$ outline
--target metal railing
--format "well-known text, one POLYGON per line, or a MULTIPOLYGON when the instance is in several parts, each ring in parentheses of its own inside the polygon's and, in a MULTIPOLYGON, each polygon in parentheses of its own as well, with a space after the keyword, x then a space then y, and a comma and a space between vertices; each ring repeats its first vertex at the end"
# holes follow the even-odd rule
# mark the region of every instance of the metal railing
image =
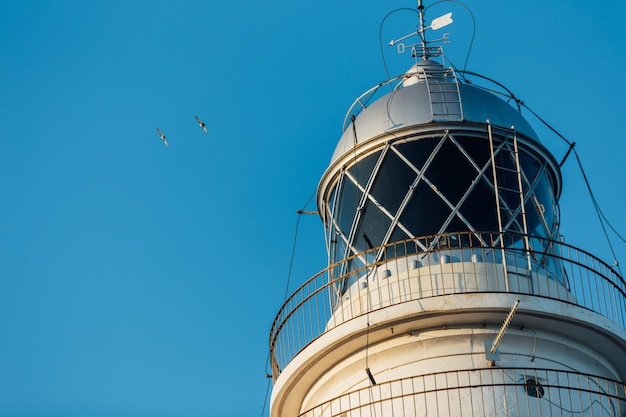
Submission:
POLYGON ((626 417, 626 386, 620 382, 592 375, 548 369, 494 368, 435 373, 383 382, 343 394, 301 413, 298 417, 321 417, 432 416, 457 416, 462 417, 509 416, 513 417, 532 416, 550 417, 557 416, 626 417))
POLYGON ((270 346, 273 378, 277 377, 284 368, 299 352, 320 335, 347 321, 385 307, 426 298, 448 295, 479 292, 525 294, 557 300, 594 311, 626 329, 626 282, 614 269, 591 254, 564 243, 531 237, 533 250, 523 250, 523 235, 512 234, 462 232, 419 238, 398 242, 361 253, 332 265, 307 281, 289 297, 278 312, 270 332, 270 346), (358 269, 354 266, 367 263, 372 263, 358 269))

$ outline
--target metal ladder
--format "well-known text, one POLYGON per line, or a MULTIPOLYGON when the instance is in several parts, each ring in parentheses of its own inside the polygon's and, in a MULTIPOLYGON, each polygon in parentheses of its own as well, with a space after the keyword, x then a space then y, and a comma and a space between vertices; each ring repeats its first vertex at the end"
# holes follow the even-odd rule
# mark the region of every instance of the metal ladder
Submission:
POLYGON ((428 92, 432 118, 432 122, 461 121, 463 120, 461 97, 459 83, 455 73, 449 69, 441 68, 443 69, 423 71, 423 73, 428 92))
POLYGON ((521 214, 524 245, 527 260, 528 274, 532 269, 532 262, 530 252, 530 246, 525 208, 525 198, 522 183, 522 173, 520 164, 518 143, 516 132, 512 126, 512 138, 508 137, 503 139, 497 146, 494 146, 492 127, 489 121, 487 120, 493 181, 494 192, 498 225, 499 241, 505 277, 506 290, 508 291, 508 273, 504 237, 504 233, 511 231, 519 234, 519 230, 511 228, 519 214, 521 214), (496 165, 496 154, 503 152, 511 152, 510 141, 513 141, 514 168, 496 165), (500 185, 499 177, 507 173, 515 173, 517 181, 516 188, 509 188, 500 185), (501 197, 501 192, 516 193, 519 198, 519 206, 515 208, 509 207, 506 202, 501 197), (507 222, 503 221, 503 213, 508 217, 507 222))

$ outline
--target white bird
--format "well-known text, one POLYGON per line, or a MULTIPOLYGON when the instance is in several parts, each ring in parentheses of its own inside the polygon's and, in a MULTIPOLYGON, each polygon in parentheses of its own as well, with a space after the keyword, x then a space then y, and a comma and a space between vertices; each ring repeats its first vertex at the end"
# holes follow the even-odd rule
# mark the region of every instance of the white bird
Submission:
POLYGON ((199 125, 203 130, 205 134, 208 134, 205 124, 196 114, 195 118, 197 121, 199 125))
POLYGON ((165 136, 157 127, 156 130, 160 136, 166 147, 168 147, 169 146, 165 136))

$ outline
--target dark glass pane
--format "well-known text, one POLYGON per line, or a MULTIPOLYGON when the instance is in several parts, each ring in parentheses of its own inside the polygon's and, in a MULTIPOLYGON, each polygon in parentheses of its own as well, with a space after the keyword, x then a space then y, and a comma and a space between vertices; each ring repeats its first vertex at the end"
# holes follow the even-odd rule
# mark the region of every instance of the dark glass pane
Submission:
POLYGON ((468 226, 457 216, 455 216, 445 230, 445 232, 460 232, 470 230, 468 226))
POLYGON ((439 231, 445 220, 451 212, 450 208, 432 191, 430 187, 421 181, 416 188, 408 204, 400 218, 400 222, 417 237, 435 234, 439 231))
POLYGON ((410 238, 403 230, 396 226, 393 231, 390 238, 390 242, 396 242, 408 239, 410 238))
POLYGON ((492 187, 481 177, 477 184, 461 207, 460 211, 464 217, 472 226, 477 231, 498 231, 497 216, 495 206, 495 198, 492 187))
POLYGON ((384 244, 383 239, 391 223, 391 219, 387 216, 377 207, 369 200, 362 215, 360 224, 355 235, 356 242, 353 243, 361 252, 371 248, 363 235, 364 232, 373 248, 384 244))
POLYGON ((332 238, 330 242, 329 249, 330 254, 330 258, 333 262, 339 259, 338 252, 338 243, 336 238, 332 238))
POLYGON ((520 163, 521 167, 529 183, 523 182, 523 189, 526 194, 529 188, 529 184, 532 184, 539 171, 541 164, 535 158, 525 153, 521 152, 519 153, 520 163))
POLYGON ((388 152, 381 166, 371 190, 371 195, 387 210, 394 216, 396 212, 417 175, 412 169, 407 166, 405 162, 393 152, 388 152))
POLYGON ((337 217, 340 229, 345 235, 349 235, 350 231, 356 212, 359 203, 361 199, 362 193, 352 182, 347 176, 344 179, 342 192, 337 210, 337 217))
POLYGON ((344 248, 343 241, 340 236, 335 235, 331 239, 329 248, 330 250, 330 259, 334 262, 343 259, 344 248))
POLYGON ((490 156, 489 141, 484 138, 464 137, 460 137, 454 136, 457 141, 469 155, 479 168, 480 169, 490 160, 490 156))
POLYGON ((426 139, 422 139, 397 145, 396 149, 414 165, 417 169, 421 170, 424 164, 432 152, 436 145, 440 142, 441 138, 430 138, 426 139))
POLYGON ((346 252, 346 244, 343 238, 339 237, 337 239, 337 256, 335 260, 337 262, 342 260, 346 258, 347 257, 346 252))
POLYGON ((463 155, 455 144, 447 140, 426 169, 425 175, 445 197, 450 202, 455 206, 472 183, 477 173, 465 156, 463 155))
POLYGON ((545 227, 543 222, 541 210, 542 210, 542 205, 538 205, 535 200, 536 199, 530 198, 525 207, 526 212, 527 222, 528 231, 529 235, 547 238, 549 237, 549 234, 545 227))
POLYGON ((364 188, 365 188, 370 177, 374 167, 380 155, 380 151, 367 157, 357 163, 348 169, 351 175, 357 178, 359 184, 364 188))
POLYGON ((540 176, 535 189, 534 194, 540 204, 539 209, 542 213, 550 233, 556 230, 557 213, 556 212, 556 203, 551 185, 550 184, 544 171, 540 176))

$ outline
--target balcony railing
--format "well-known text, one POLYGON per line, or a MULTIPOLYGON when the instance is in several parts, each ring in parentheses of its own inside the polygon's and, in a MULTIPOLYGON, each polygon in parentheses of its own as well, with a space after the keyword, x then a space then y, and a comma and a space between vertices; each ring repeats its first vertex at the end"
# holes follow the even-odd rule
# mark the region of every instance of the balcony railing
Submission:
POLYGON ((626 417, 626 387, 620 382, 591 375, 548 369, 487 368, 429 374, 380 383, 343 394, 302 413, 298 417, 334 417, 417 416, 447 416, 470 417, 499 416, 522 417, 526 416, 557 417, 571 416, 590 417, 626 417))
POLYGON ((273 377, 277 377, 284 367, 306 346, 325 332, 347 321, 385 307, 422 299, 447 295, 479 292, 525 294, 557 300, 594 311, 626 329, 626 282, 615 270, 591 254, 563 243, 535 238, 531 247, 542 250, 523 249, 524 236, 515 234, 479 233, 465 232, 433 236, 404 241, 373 249, 332 265, 307 281, 288 298, 275 318, 270 334, 270 343, 273 377), (354 268, 359 264, 367 267, 354 268))

